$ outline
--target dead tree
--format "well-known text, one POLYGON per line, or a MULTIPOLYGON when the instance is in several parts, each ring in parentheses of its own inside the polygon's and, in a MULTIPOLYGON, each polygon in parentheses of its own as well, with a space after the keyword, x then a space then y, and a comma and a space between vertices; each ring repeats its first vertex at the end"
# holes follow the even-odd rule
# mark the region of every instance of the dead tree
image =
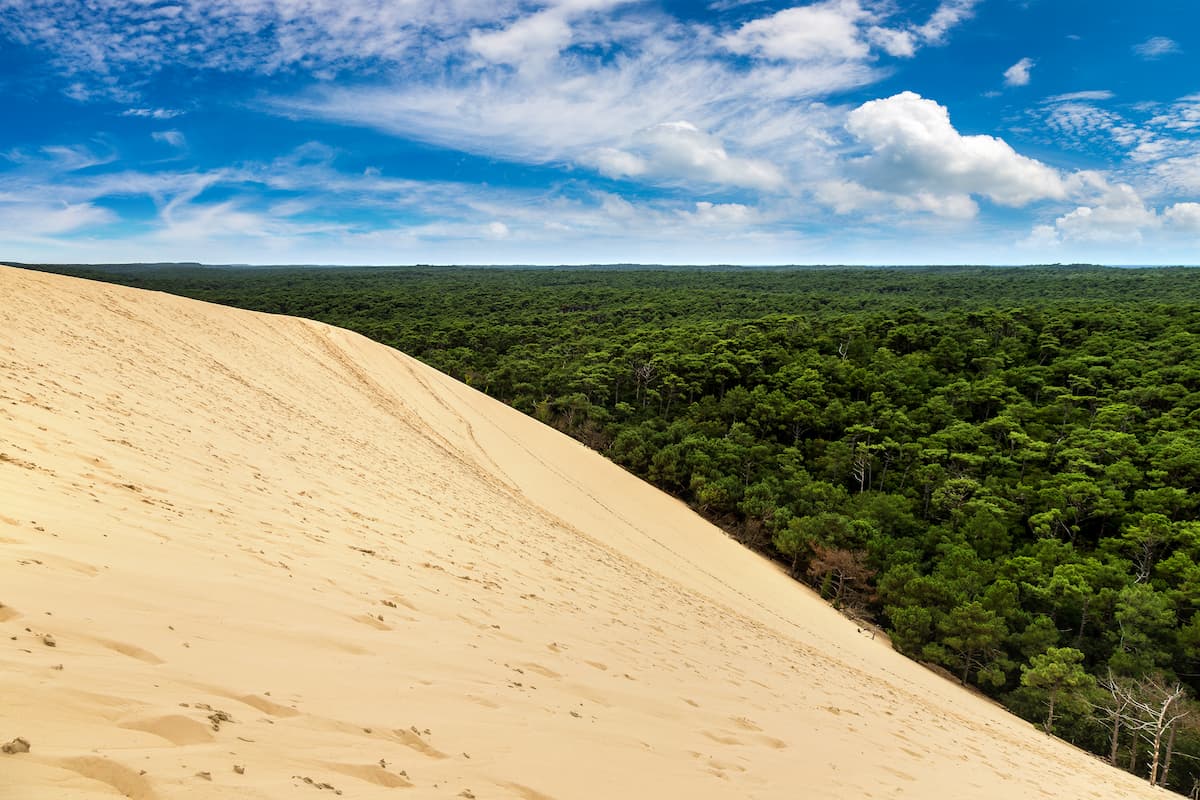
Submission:
POLYGON ((1124 722, 1131 712, 1131 699, 1134 682, 1116 677, 1110 670, 1106 677, 1098 681, 1098 686, 1108 695, 1094 705, 1096 711, 1111 729, 1109 763, 1116 766, 1120 745, 1120 736, 1124 722))
POLYGON ((1119 731, 1118 724, 1130 730, 1135 735, 1131 748, 1131 772, 1136 762, 1138 737, 1144 740, 1149 747, 1150 761, 1148 780, 1153 786, 1165 781, 1165 775, 1160 775, 1163 754, 1164 736, 1168 736, 1168 762, 1173 748, 1175 727, 1190 713, 1186 689, 1179 683, 1167 684, 1159 675, 1126 684, 1110 679, 1105 686, 1114 696, 1113 708, 1122 707, 1119 723, 1114 723, 1114 739, 1119 731))

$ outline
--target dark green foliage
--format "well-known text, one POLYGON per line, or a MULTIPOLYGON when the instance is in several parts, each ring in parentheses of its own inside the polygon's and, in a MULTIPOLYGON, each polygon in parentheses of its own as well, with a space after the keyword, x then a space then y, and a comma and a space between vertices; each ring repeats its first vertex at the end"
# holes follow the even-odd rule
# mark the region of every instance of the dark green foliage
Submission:
POLYGON ((1092 708, 1087 696, 1095 691, 1096 681, 1083 667, 1084 654, 1076 649, 1052 647, 1042 654, 1033 657, 1027 667, 1022 667, 1021 685, 1044 702, 1048 712, 1043 726, 1047 733, 1054 733, 1055 713, 1084 714, 1092 708))
MULTIPOLYGON (((402 350, 564 431, 683 500, 751 546, 772 554, 836 603, 877 617, 903 653, 938 663, 1064 736, 1109 756, 1109 738, 1082 708, 1092 677, 1166 675, 1200 688, 1200 527, 1200 270, 1121 270, 1075 267, 1004 269, 323 269, 65 268, 78 274, 269 312, 300 315, 347 327, 402 350)), ((1170 784, 1190 788, 1197 761, 1184 758, 1171 768, 1170 784)))

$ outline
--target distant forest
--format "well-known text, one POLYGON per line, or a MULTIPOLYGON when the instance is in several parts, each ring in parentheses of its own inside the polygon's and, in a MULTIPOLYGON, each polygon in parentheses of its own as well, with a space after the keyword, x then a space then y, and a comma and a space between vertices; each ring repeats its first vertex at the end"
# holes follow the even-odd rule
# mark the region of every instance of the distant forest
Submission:
POLYGON ((574 437, 685 502, 748 546, 770 555, 848 614, 888 631, 897 649, 987 693, 1027 719, 1157 784, 1195 796, 1200 780, 1200 599, 1200 269, 1015 268, 581 269, 54 267, 49 269, 261 311, 302 316, 345 327, 406 352, 574 437))

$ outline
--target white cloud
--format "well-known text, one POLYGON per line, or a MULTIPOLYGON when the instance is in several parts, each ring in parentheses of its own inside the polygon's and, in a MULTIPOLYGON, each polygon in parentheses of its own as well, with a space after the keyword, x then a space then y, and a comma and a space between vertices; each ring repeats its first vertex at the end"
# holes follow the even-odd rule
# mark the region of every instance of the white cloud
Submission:
POLYGON ((910 58, 915 55, 918 44, 917 36, 910 30, 894 29, 878 26, 874 26, 867 30, 867 35, 871 42, 893 57, 910 58))
POLYGON ((695 203, 695 210, 691 212, 680 212, 680 216, 695 224, 706 226, 744 226, 755 221, 756 217, 755 211, 746 205, 734 203, 716 204, 705 201, 695 203))
POLYGON ((23 167, 53 172, 70 172, 108 164, 116 160, 116 154, 112 151, 102 154, 95 151, 92 147, 85 145, 44 145, 35 154, 18 148, 0 154, 1 158, 23 167))
POLYGON ((862 60, 869 56, 869 46, 859 24, 873 17, 855 0, 825 0, 814 4, 784 9, 771 16, 749 21, 723 39, 724 45, 735 53, 756 55, 761 57, 788 61, 845 60, 862 60))
POLYGON ((1164 210, 1163 215, 1164 219, 1172 228, 1189 233, 1200 234, 1200 203, 1194 202, 1182 202, 1174 205, 1164 210))
POLYGON ((16 203, 0 201, 0 229, 15 237, 37 237, 57 235, 106 224, 116 220, 116 215, 111 211, 88 202, 54 205, 36 202, 16 203))
POLYGON ((578 16, 619 6, 631 0, 557 0, 536 13, 521 17, 507 25, 488 29, 476 28, 469 32, 469 48, 492 64, 505 64, 528 70, 541 70, 564 49, 570 46, 576 34, 571 22, 578 16))
POLYGON ((1051 104, 1079 101, 1103 101, 1111 99, 1116 95, 1111 90, 1085 90, 1069 93, 1054 95, 1046 98, 1044 102, 1051 104))
POLYGON ((891 202, 892 196, 885 193, 867 188, 856 182, 847 180, 829 180, 821 183, 813 187, 813 195, 817 202, 841 215, 845 215, 867 208, 883 206, 891 202))
POLYGON ((1062 241, 1055 227, 1051 225, 1036 225, 1027 237, 1017 243, 1020 247, 1037 251, 1044 251, 1050 249, 1055 249, 1062 245, 1062 241))
POLYGON ((1074 101, 1063 101, 1051 105, 1044 111, 1044 120, 1048 127, 1058 133, 1073 139, 1084 139, 1097 132, 1110 132, 1122 125, 1123 119, 1117 114, 1097 107, 1086 102, 1074 101))
POLYGON ((1156 115, 1150 120, 1150 124, 1160 126, 1172 131, 1183 132, 1189 132, 1200 128, 1200 95, 1189 95, 1178 100, 1162 113, 1156 115))
POLYGON ((910 212, 927 212, 939 217, 962 220, 973 219, 979 212, 977 203, 967 194, 939 194, 931 192, 919 192, 910 196, 899 196, 894 199, 896 206, 902 210, 910 212))
POLYGON ((930 214, 948 220, 969 220, 977 216, 979 210, 976 202, 967 194, 939 194, 927 191, 918 191, 911 193, 892 193, 869 188, 850 180, 835 180, 821 183, 814 188, 813 197, 820 204, 829 208, 839 215, 857 214, 864 211, 882 213, 889 211, 900 212, 909 215, 916 213, 930 214))
POLYGON ((130 108, 122 112, 121 116, 148 118, 159 120, 171 119, 182 115, 186 112, 178 109, 158 108, 130 108))
POLYGON ((594 167, 602 174, 608 177, 616 178, 641 176, 648 171, 648 165, 644 158, 615 148, 601 148, 582 157, 581 162, 594 167))
POLYGON ((943 0, 931 16, 928 22, 917 28, 917 32, 923 40, 931 44, 940 44, 944 42, 949 31, 971 17, 975 8, 983 0, 943 0))
POLYGON ((1200 152, 1195 155, 1183 156, 1164 159, 1153 165, 1151 171, 1155 179, 1163 186, 1173 190, 1193 195, 1200 194, 1200 152))
POLYGON ((944 0, 923 25, 891 26, 885 24, 896 6, 867 0, 823 0, 819 2, 784 9, 769 16, 751 20, 722 38, 722 43, 733 52, 784 61, 801 62, 822 60, 861 61, 871 58, 871 44, 894 57, 911 58, 920 46, 943 44, 949 31, 971 16, 979 0, 944 0))
POLYGON ((183 133, 178 130, 155 131, 150 134, 155 141, 163 143, 175 148, 181 149, 186 147, 186 139, 183 133))
POLYGON ((1161 36, 1154 36, 1138 44, 1133 47, 1134 52, 1143 59, 1152 60, 1180 52, 1179 45, 1172 39, 1161 36))
POLYGON ((1083 205, 1057 218, 1052 226, 1036 226, 1028 242, 1045 244, 1055 241, 1062 243, 1138 244, 1143 241, 1144 234, 1162 226, 1162 220, 1157 211, 1149 207, 1132 187, 1124 183, 1107 188, 1093 205, 1083 205))
POLYGON ((511 232, 509 228, 505 223, 498 221, 492 221, 486 225, 485 230, 488 237, 496 239, 503 239, 509 237, 511 232))
POLYGON ((947 108, 910 91, 887 98, 868 102, 851 112, 847 119, 847 129, 855 139, 870 149, 870 153, 851 164, 867 187, 908 196, 924 192, 943 199, 972 195, 984 196, 1002 205, 1021 206, 1040 199, 1065 199, 1068 186, 1059 172, 1038 161, 1018 154, 1003 140, 987 135, 962 135, 952 126, 947 108))
POLYGON ((470 34, 470 43, 473 50, 492 63, 528 66, 545 63, 570 43, 572 36, 571 28, 564 15, 552 9, 523 18, 502 30, 486 32, 475 30, 470 34))
POLYGON ((835 113, 804 98, 870 81, 871 69, 856 63, 741 67, 691 52, 685 32, 667 30, 642 43, 646 48, 598 65, 581 58, 561 58, 551 72, 477 76, 432 87, 418 86, 321 88, 300 97, 274 98, 270 102, 279 113, 352 123, 448 147, 526 163, 574 163, 596 168, 611 176, 666 178, 696 175, 703 181, 744 186, 770 186, 779 184, 779 164, 787 163, 797 172, 825 169, 832 159, 818 156, 833 143, 828 131, 835 113), (649 134, 656 126, 685 120, 704 134, 671 133, 665 128, 649 134), (692 141, 706 136, 718 141, 714 147, 692 141), (662 139, 675 138, 674 149, 662 139))
POLYGON ((1035 64, 1031 58, 1025 57, 1007 69, 1004 73, 1005 84, 1009 86, 1017 87, 1029 85, 1031 78, 1031 71, 1035 64))
POLYGON ((638 132, 631 138, 636 154, 613 149, 603 149, 591 155, 591 161, 603 173, 613 177, 631 177, 644 176, 668 180, 680 180, 736 187, 771 190, 780 188, 785 181, 778 169, 767 161, 730 156, 720 141, 686 120, 659 124, 638 132))

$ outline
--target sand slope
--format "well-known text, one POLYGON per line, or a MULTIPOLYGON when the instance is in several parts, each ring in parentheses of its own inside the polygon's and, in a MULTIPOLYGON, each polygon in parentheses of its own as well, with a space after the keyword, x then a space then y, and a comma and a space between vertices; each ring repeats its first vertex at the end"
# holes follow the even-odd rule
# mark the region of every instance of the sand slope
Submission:
POLYGON ((22 735, 33 744, 30 754, 0 756, 0 798, 415 797, 544 798, 1090 798, 1163 796, 891 652, 682 506, 572 441, 402 355, 340 329, 289 318, 246 313, 157 294, 0 267, 0 742, 22 735))

